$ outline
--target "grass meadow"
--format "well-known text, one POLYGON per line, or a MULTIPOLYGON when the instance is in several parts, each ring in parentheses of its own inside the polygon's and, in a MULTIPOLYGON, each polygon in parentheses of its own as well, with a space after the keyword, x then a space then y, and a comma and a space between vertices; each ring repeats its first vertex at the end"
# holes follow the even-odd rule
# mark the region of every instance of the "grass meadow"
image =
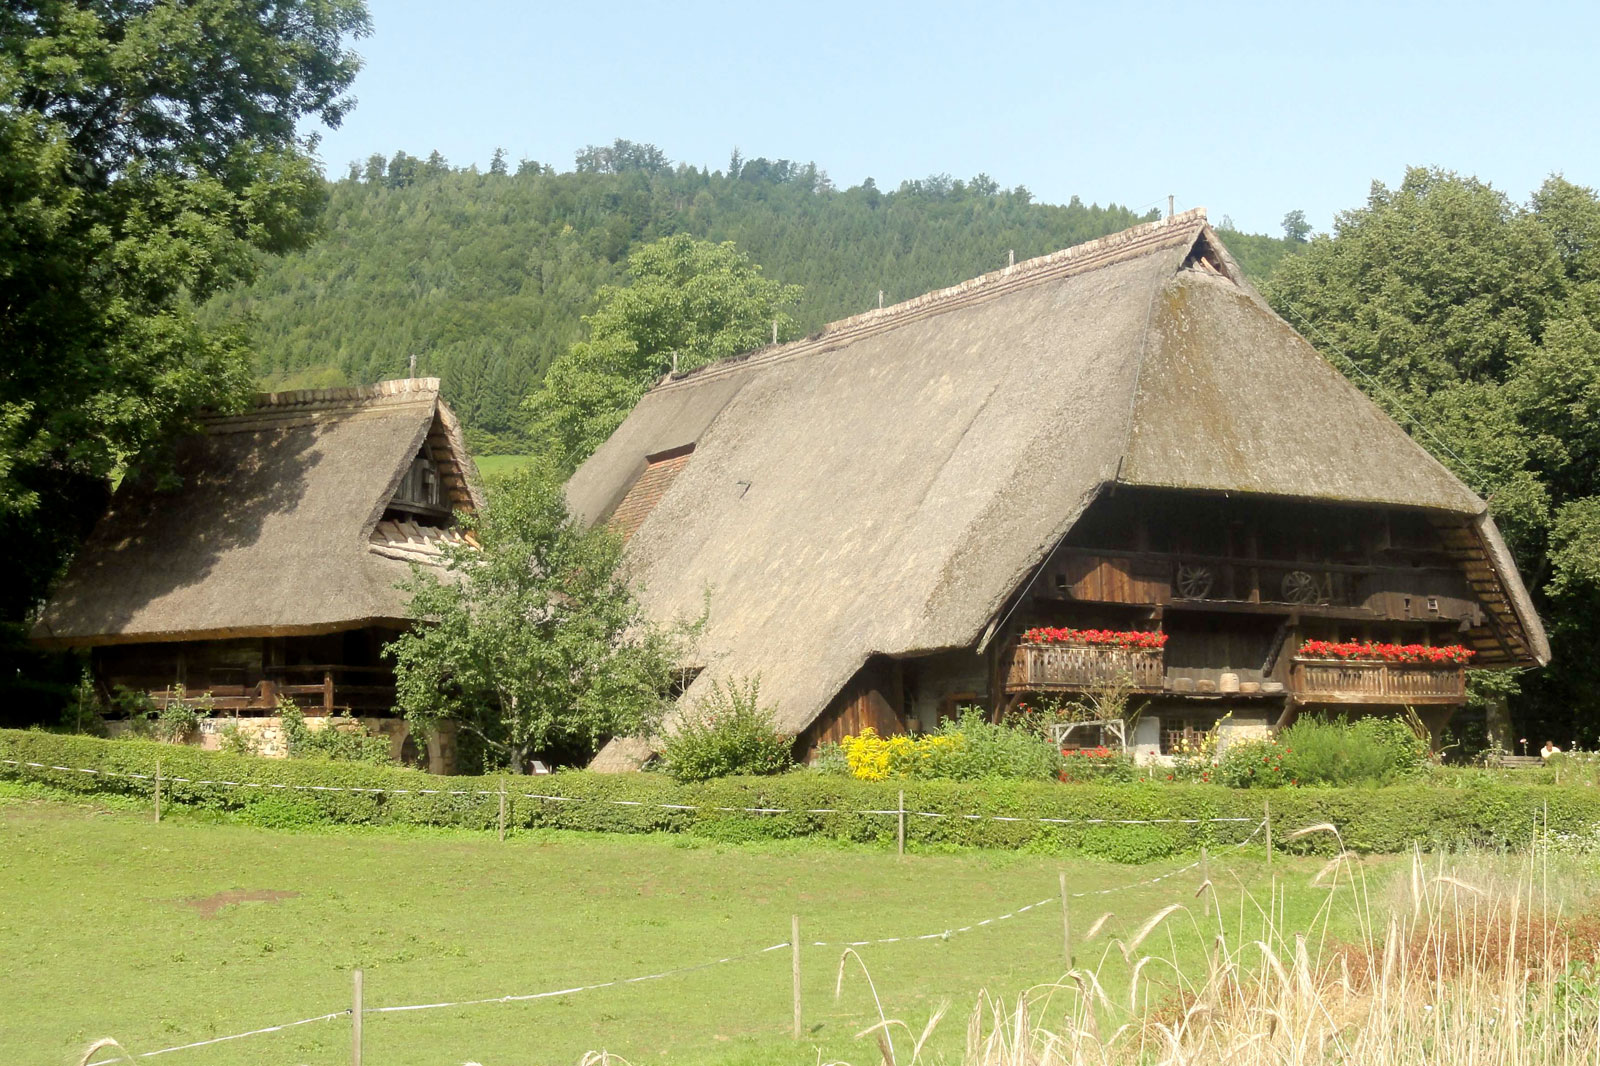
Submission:
POLYGON ((485 478, 493 478, 514 472, 534 462, 534 457, 525 455, 495 455, 475 456, 474 461, 480 474, 485 478))
MULTIPOLYGON (((113 1037, 134 1054, 338 1010, 349 1005, 352 970, 363 968, 368 1008, 528 994, 647 974, 786 942, 792 913, 801 915, 803 943, 912 935, 955 928, 1055 895, 1062 870, 1072 891, 1113 890, 1072 904, 1078 965, 1100 988, 1070 993, 1111 1029, 1127 1006, 1159 1010, 1191 993, 1171 971, 1206 972, 1219 930, 1247 942, 1277 929, 1319 929, 1317 940, 1359 943, 1373 920, 1312 881, 1326 861, 1277 856, 1270 870, 1260 846, 1212 856, 1213 914, 1207 919, 1197 870, 1152 885, 1125 887, 1183 866, 1181 860, 1135 867, 1037 854, 969 851, 897 856, 879 849, 802 841, 728 846, 682 836, 610 836, 540 831, 497 842, 492 833, 416 830, 275 831, 231 823, 179 808, 154 825, 146 808, 65 801, 34 785, 0 784, 0 1063, 71 1063, 96 1038, 113 1037), (1166 958, 1164 967, 1137 962, 1151 952, 1166 958)), ((600 1049, 635 1063, 871 1063, 883 1057, 877 1034, 857 1035, 888 1017, 899 1064, 912 1060, 911 1034, 948 1007, 915 1057, 924 1062, 970 1060, 968 1016, 980 998, 1073 984, 1063 958, 1061 909, 1055 904, 945 939, 803 950, 804 1039, 792 1041, 790 957, 787 949, 656 980, 547 999, 367 1016, 364 1041, 367 1066, 574 1063, 600 1049)), ((160 1057, 163 1066, 275 1063, 328 1066, 349 1061, 349 1020, 343 1018, 160 1057)), ((1343 863, 1384 884, 1401 877, 1408 859, 1392 857, 1343 863)), ((1063 1025, 1072 1012, 1052 1006, 1043 1021, 1063 1025)))

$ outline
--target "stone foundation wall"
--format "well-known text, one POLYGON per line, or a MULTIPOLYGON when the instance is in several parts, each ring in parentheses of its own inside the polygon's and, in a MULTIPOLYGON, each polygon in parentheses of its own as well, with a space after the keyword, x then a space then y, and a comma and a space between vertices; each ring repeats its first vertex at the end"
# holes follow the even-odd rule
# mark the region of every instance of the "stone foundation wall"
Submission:
MULTIPOLYGON (((1231 744, 1246 740, 1262 739, 1272 735, 1272 718, 1269 712, 1234 706, 1229 715, 1218 722, 1218 755, 1231 744)), ((1161 709, 1156 708, 1139 717, 1127 748, 1136 762, 1142 765, 1170 765, 1173 757, 1160 754, 1161 709)), ((1228 715, 1230 709, 1224 709, 1221 713, 1228 715)))
MULTIPOLYGON (((453 774, 456 768, 456 729, 452 723, 446 722, 427 738, 425 752, 412 736, 410 724, 404 718, 380 717, 353 718, 373 733, 389 738, 391 759, 415 766, 425 758, 428 772, 438 774, 453 774)), ((181 741, 208 751, 222 751, 225 732, 236 727, 239 734, 251 741, 257 755, 270 758, 285 758, 288 754, 282 719, 277 716, 253 716, 247 717, 218 716, 202 719, 197 729, 181 741)), ((311 730, 327 729, 330 719, 326 716, 305 714, 305 726, 311 730)), ((107 722, 107 733, 113 738, 125 735, 132 729, 127 721, 107 722)), ((335 722, 351 720, 336 717, 335 722)))

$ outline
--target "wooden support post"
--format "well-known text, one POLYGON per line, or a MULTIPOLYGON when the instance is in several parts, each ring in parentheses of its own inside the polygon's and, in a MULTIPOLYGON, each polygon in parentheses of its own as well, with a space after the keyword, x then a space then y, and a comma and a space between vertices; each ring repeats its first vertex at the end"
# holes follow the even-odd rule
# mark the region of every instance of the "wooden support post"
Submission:
POLYGON ((801 1039, 802 1033, 801 962, 800 925, 798 915, 792 913, 791 920, 792 985, 793 1009, 793 1039, 797 1040, 801 1039))
POLYGON ((362 1058, 363 1028, 363 971, 357 968, 353 973, 352 1028, 352 1041, 351 1058, 352 1066, 361 1066, 362 1058))
POLYGON ((1207 847, 1203 846, 1201 858, 1202 890, 1204 898, 1203 907, 1203 916, 1209 918, 1211 914, 1211 897, 1212 893, 1210 885, 1208 853, 1207 847))
POLYGON ((159 823, 161 819, 161 770, 159 757, 155 763, 154 788, 154 818, 155 822, 159 823))
POLYGON ((506 820, 507 797, 505 777, 501 776, 498 803, 498 840, 503 843, 505 838, 506 820))
POLYGON ((325 671, 323 681, 323 707, 325 715, 331 716, 334 708, 334 686, 333 675, 331 671, 325 671))
POLYGON ((1065 871, 1059 871, 1059 886, 1062 908, 1064 957, 1069 970, 1074 967, 1075 961, 1072 941, 1070 907, 1070 899, 1067 888, 1067 880, 1065 871))
POLYGON ((905 806, 904 791, 900 790, 898 794, 897 841, 897 855, 903 858, 905 846, 906 811, 905 806))
POLYGON ((1273 841, 1270 808, 1270 800, 1264 800, 1264 818, 1265 838, 1268 868, 1271 868, 1273 860, 1273 841))

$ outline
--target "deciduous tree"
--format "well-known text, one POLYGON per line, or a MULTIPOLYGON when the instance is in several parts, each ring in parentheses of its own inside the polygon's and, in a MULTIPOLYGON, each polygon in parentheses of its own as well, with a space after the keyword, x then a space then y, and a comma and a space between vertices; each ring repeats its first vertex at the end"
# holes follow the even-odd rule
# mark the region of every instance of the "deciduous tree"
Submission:
POLYGON ((1294 243, 1305 243, 1309 238, 1312 232, 1312 226, 1307 220, 1303 210, 1296 209, 1287 212, 1282 221, 1282 226, 1285 239, 1294 243))
POLYGON ((535 464, 494 484, 487 509, 471 521, 476 546, 464 545, 450 551, 446 578, 418 567, 408 584, 417 627, 387 646, 397 668, 397 702, 412 722, 427 730, 448 717, 483 743, 492 763, 523 772, 537 753, 553 753, 568 759, 583 759, 610 736, 648 733, 658 722, 678 662, 677 632, 646 622, 633 592, 619 571, 621 539, 608 528, 583 529, 568 514, 560 479, 548 464, 535 464))
POLYGON ((790 335, 794 325, 787 309, 800 298, 800 287, 774 282, 730 242, 715 245, 680 233, 640 248, 629 258, 630 285, 604 287, 599 294, 599 308, 585 319, 590 334, 551 365, 541 386, 528 400, 536 432, 546 441, 564 469, 573 469, 610 435, 649 387, 674 366, 681 372, 769 343, 775 326, 780 339, 790 335))
POLYGON ((190 308, 252 273, 259 255, 303 247, 313 235, 324 196, 322 178, 298 124, 309 117, 335 126, 354 102, 346 94, 360 63, 346 45, 369 25, 362 0, 289 0, 264 5, 221 0, 11 0, 0 7, 0 353, 0 545, 10 566, 0 622, 16 623, 38 600, 104 481, 185 424, 200 407, 234 404, 249 388, 248 362, 239 330, 201 328, 190 308))
POLYGON ((1593 191, 1553 176, 1523 205, 1484 183, 1439 170, 1411 169, 1397 189, 1375 182, 1365 207, 1339 214, 1332 236, 1319 236, 1299 255, 1284 259, 1266 289, 1281 313, 1463 480, 1488 498, 1554 635, 1555 663, 1543 675, 1529 678, 1517 709, 1530 729, 1593 740, 1600 723, 1592 711, 1600 673, 1589 647, 1600 602, 1600 305, 1600 200, 1593 191))

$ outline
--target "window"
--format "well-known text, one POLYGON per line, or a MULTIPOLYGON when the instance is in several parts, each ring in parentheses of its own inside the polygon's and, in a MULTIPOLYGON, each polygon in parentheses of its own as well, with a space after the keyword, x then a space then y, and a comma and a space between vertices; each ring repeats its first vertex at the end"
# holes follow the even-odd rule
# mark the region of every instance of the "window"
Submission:
POLYGON ((676 670, 672 681, 669 687, 668 700, 674 703, 683 697, 703 668, 696 666, 691 667, 682 667, 676 670))
POLYGON ((646 466, 614 510, 608 523, 618 530, 626 541, 637 531, 666 493, 678 474, 687 463, 694 449, 692 444, 646 456, 646 466))
POLYGON ((1159 752, 1163 755, 1174 755, 1186 750, 1193 750, 1218 723, 1216 714, 1164 714, 1159 718, 1160 730, 1159 752))
POLYGON ((430 509, 443 509, 441 489, 442 485, 437 466, 424 451, 415 457, 406 473, 402 478, 394 496, 394 503, 430 509))

